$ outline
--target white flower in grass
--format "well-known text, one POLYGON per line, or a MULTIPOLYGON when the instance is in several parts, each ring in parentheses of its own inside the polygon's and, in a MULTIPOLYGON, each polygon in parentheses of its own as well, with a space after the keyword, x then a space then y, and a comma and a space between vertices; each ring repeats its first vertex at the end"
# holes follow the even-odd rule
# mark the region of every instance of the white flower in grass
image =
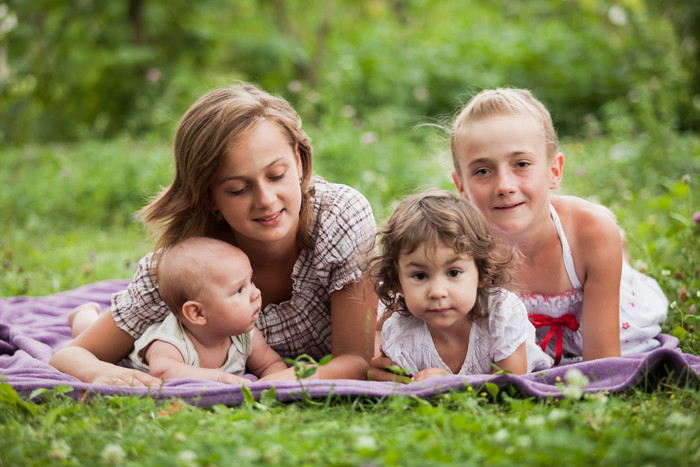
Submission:
POLYGON ((70 447, 65 440, 60 439, 58 440, 52 440, 49 450, 48 455, 53 459, 61 460, 65 460, 69 458, 71 451, 70 447))
POLYGON ((179 465, 186 466, 193 466, 197 465, 197 454, 190 450, 183 450, 178 452, 177 456, 179 465))
POLYGON ((524 435, 519 435, 516 440, 516 444, 520 447, 525 449, 529 448, 532 444, 532 439, 530 436, 524 435))
POLYGON ((577 400, 581 398, 585 389, 589 382, 588 378, 583 373, 577 369, 572 368, 566 372, 564 378, 566 382, 566 385, 562 391, 564 396, 568 399, 572 399, 577 400))
POLYGON ((668 422, 674 425, 681 427, 691 427, 694 423, 693 418, 689 416, 676 411, 675 411, 670 414, 668 418, 668 422))
POLYGON ((555 422, 566 418, 567 417, 567 413, 563 410, 561 409, 555 408, 550 411, 548 418, 550 421, 555 422))
POLYGON ((105 464, 115 465, 123 463, 126 455, 124 450, 120 445, 111 443, 105 446, 101 454, 102 460, 105 464))
POLYGON ((502 442, 507 440, 508 438, 508 433, 506 429, 502 429, 500 430, 494 434, 494 440, 498 442, 502 442))
POLYGON ((541 427, 545 424, 545 420, 546 421, 544 417, 539 415, 535 415, 527 418, 525 421, 526 426, 530 428, 537 428, 541 427))
POLYGON ((355 447, 359 450, 376 450, 376 442, 375 438, 369 435, 360 435, 355 442, 355 447))

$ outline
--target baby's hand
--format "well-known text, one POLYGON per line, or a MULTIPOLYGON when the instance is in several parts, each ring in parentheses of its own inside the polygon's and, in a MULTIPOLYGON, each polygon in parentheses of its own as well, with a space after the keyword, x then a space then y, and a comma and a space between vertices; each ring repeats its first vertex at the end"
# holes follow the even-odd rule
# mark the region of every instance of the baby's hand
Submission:
POLYGON ((251 383, 251 381, 243 377, 228 373, 222 371, 219 375, 217 381, 222 383, 229 384, 238 384, 238 385, 251 383))
POLYGON ((411 378, 412 382, 416 382, 431 378, 449 375, 452 373, 447 370, 439 368, 427 368, 420 371, 415 375, 411 378))

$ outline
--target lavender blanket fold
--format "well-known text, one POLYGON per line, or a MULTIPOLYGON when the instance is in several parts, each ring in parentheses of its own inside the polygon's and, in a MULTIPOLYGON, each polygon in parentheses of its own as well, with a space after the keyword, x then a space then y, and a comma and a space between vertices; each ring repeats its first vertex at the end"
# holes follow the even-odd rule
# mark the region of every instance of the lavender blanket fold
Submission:
MULTIPOLYGON (((241 404, 245 398, 241 386, 191 379, 169 380, 159 389, 133 388, 122 388, 84 383, 56 370, 47 363, 54 351, 61 347, 71 339, 66 317, 71 308, 88 301, 95 301, 108 308, 111 294, 125 288, 127 281, 113 280, 95 283, 65 292, 43 297, 16 297, 0 299, 0 375, 22 396, 29 396, 34 390, 59 386, 73 387, 66 394, 77 399, 84 395, 148 394, 157 399, 180 398, 186 402, 201 407, 208 407, 218 404, 232 406, 241 404)), ((521 397, 560 398, 566 372, 575 367, 590 380, 585 390, 591 392, 621 393, 637 387, 654 387, 662 378, 669 381, 700 386, 700 357, 679 352, 677 338, 663 334, 659 336, 661 347, 648 353, 572 364, 522 376, 510 375, 496 375, 448 376, 406 385, 392 383, 354 380, 329 380, 304 382, 303 389, 298 382, 252 382, 247 386, 254 398, 259 399, 262 392, 275 386, 277 401, 292 401, 300 398, 302 389, 311 397, 322 398, 331 394, 336 396, 381 398, 394 395, 427 398, 454 390, 465 390, 470 386, 478 390, 488 382, 514 393, 521 397)))

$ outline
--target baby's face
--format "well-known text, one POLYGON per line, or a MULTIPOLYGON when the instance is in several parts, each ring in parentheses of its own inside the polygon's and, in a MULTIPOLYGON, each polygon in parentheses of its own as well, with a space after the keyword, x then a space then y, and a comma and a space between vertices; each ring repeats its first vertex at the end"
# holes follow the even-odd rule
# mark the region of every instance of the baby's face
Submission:
POLYGON ((262 301, 260 292, 252 281, 252 268, 246 256, 240 251, 232 250, 232 252, 219 256, 216 261, 209 264, 205 280, 205 287, 200 300, 203 304, 208 318, 207 325, 211 329, 222 335, 237 335, 250 331, 259 316, 262 301))
POLYGON ((534 221, 549 199, 549 189, 556 187, 552 162, 547 155, 544 134, 538 122, 529 116, 518 114, 496 116, 470 123, 458 133, 456 161, 461 171, 453 173, 453 180, 460 194, 474 204, 484 215, 490 227, 496 234, 508 236, 518 232, 534 221))

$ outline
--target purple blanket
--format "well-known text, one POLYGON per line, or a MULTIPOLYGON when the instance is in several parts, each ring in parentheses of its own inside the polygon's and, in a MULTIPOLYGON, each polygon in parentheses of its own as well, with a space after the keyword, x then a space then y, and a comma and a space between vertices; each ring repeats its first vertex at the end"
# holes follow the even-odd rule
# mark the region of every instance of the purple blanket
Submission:
MULTIPOLYGON (((121 280, 98 282, 69 291, 44 297, 17 297, 0 299, 0 374, 23 396, 28 396, 36 389, 65 385, 71 386, 74 390, 66 393, 76 399, 84 395, 147 394, 159 399, 182 398, 185 402, 202 407, 209 407, 216 404, 237 405, 243 403, 244 395, 240 386, 193 379, 169 380, 159 389, 134 388, 129 389, 83 383, 77 379, 59 372, 47 363, 54 351, 70 341, 70 332, 66 319, 68 312, 74 307, 87 301, 95 301, 107 308, 112 293, 124 288, 128 282, 121 280)), ((430 397, 453 390, 464 390, 470 386, 477 390, 487 383, 490 390, 507 388, 522 397, 561 398, 566 372, 575 367, 590 380, 585 390, 591 392, 607 391, 612 394, 628 391, 636 387, 653 387, 663 378, 674 383, 700 385, 700 357, 679 352, 677 338, 661 334, 662 347, 648 353, 579 363, 521 376, 499 375, 446 376, 408 385, 380 382, 352 380, 332 380, 303 382, 308 396, 320 398, 330 395, 357 397, 382 397, 394 395, 430 397)), ((277 401, 292 401, 301 398, 301 388, 298 382, 252 382, 247 386, 255 399, 259 399, 262 391, 275 385, 277 401)))

